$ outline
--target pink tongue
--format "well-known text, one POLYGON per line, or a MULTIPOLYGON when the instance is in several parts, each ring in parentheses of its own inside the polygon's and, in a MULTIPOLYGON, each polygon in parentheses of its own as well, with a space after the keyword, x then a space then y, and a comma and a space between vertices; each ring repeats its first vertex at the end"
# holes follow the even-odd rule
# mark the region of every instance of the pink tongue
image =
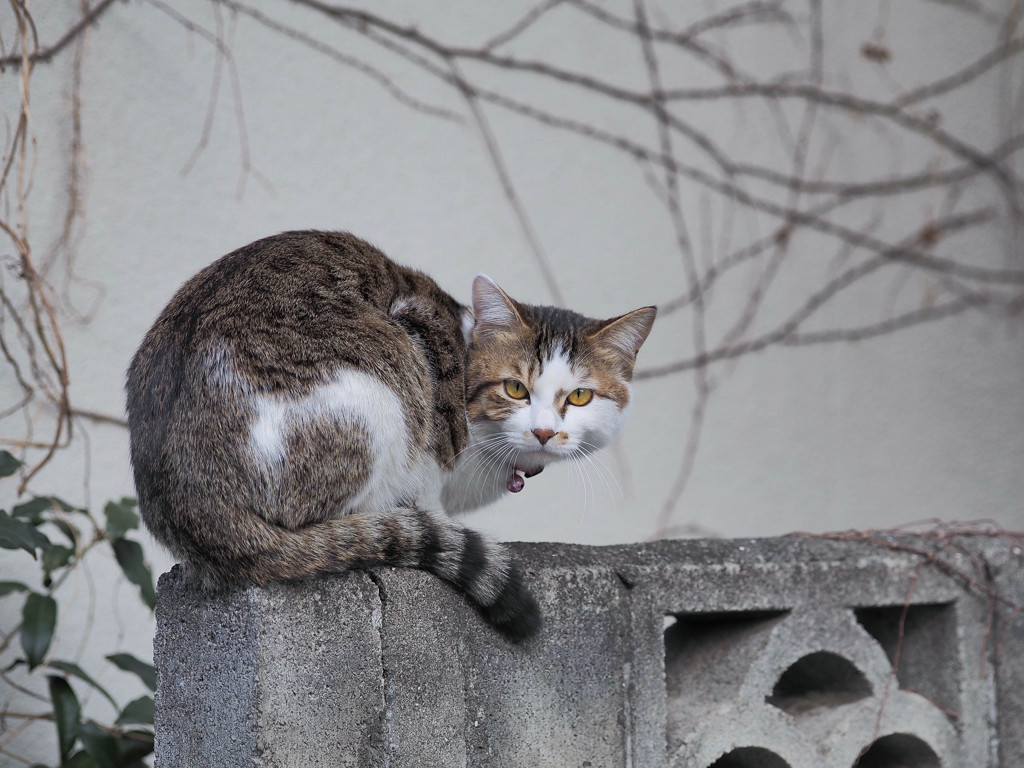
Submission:
POLYGON ((525 482, 522 476, 515 472, 508 478, 506 486, 507 490, 513 493, 518 493, 524 488, 525 482))

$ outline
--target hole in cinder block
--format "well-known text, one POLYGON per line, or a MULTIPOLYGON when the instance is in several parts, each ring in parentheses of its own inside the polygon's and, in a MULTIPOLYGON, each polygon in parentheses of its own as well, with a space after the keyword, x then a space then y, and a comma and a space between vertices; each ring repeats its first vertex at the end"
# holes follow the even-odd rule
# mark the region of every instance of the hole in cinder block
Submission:
POLYGON ((790 768, 790 764, 782 758, 769 750, 759 747, 743 747, 733 750, 716 760, 709 768, 790 768))
POLYGON ((941 768, 941 762, 929 745, 919 738, 910 734, 899 733, 886 736, 875 741, 858 759, 852 768, 941 768))
POLYGON ((679 614, 665 618, 664 627, 667 719, 666 740, 670 751, 677 749, 697 724, 701 723, 716 705, 736 702, 749 668, 770 639, 772 630, 788 611, 751 611, 739 612, 679 614))
POLYGON ((877 640, 896 669, 896 679, 901 688, 921 694, 939 706, 950 719, 955 719, 958 711, 958 681, 963 676, 957 647, 957 623, 956 610, 954 604, 920 604, 908 606, 901 634, 900 622, 904 612, 904 605, 856 609, 855 615, 859 623, 877 640))
POLYGON ((845 658, 832 652, 820 651, 802 657, 785 670, 776 683, 770 696, 765 697, 765 701, 792 715, 797 716, 825 707, 833 707, 857 701, 872 695, 872 689, 864 674, 845 658))

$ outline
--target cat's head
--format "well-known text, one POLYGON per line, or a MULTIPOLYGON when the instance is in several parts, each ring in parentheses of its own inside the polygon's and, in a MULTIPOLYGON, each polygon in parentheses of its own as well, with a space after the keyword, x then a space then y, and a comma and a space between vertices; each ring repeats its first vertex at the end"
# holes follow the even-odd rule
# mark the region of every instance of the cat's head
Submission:
POLYGON ((520 473, 530 477, 550 462, 577 454, 587 454, 607 445, 618 434, 630 401, 630 384, 636 355, 651 330, 657 309, 648 306, 609 320, 595 320, 565 309, 523 304, 512 299, 491 280, 481 275, 473 281, 473 325, 470 331, 467 370, 467 412, 475 440, 491 442, 495 464, 515 471, 509 478, 509 491, 522 488, 520 473))

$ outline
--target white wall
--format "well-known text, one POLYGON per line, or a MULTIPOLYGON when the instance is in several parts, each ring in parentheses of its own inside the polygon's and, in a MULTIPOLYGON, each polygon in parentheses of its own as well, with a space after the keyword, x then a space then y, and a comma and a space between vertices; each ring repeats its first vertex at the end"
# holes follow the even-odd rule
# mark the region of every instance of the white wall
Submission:
MULTIPOLYGON (((522 301, 553 302, 465 102, 453 89, 343 28, 290 3, 254 2, 253 7, 381 68, 402 90, 461 115, 461 123, 426 116, 400 103, 370 78, 240 16, 219 13, 232 59, 221 61, 219 92, 211 99, 218 53, 208 40, 147 2, 116 3, 88 33, 82 88, 86 184, 71 296, 81 308, 102 300, 87 323, 65 322, 73 403, 83 409, 121 415, 123 372, 144 332, 182 281, 218 256, 265 234, 306 227, 347 229, 371 241, 397 260, 424 269, 464 301, 474 273, 485 271, 522 301), (185 174, 212 108, 210 139, 185 174)), ((1024 347, 1020 317, 970 313, 861 343, 773 348, 710 368, 717 385, 710 398, 692 474, 672 523, 730 537, 892 526, 926 518, 995 520, 1012 529, 1024 525, 1024 347)), ((664 304, 684 292, 687 278, 666 211, 639 165, 616 151, 485 105, 515 186, 570 307, 609 317, 645 304, 664 304)), ((516 495, 469 520, 500 538, 601 544, 650 538, 682 460, 696 393, 692 373, 637 382, 631 421, 618 449, 603 455, 584 483, 569 467, 551 468, 516 495)), ((883 101, 967 65, 995 46, 1001 29, 977 16, 927 2, 889 4, 829 2, 824 12, 827 87, 883 101), (880 29, 894 55, 884 68, 858 54, 880 29)), ((863 179, 957 165, 950 155, 886 120, 851 121, 823 108, 813 126, 808 175, 863 179)), ((29 202, 32 242, 41 254, 58 234, 65 202, 71 50, 34 74, 32 98, 37 166, 29 202)), ((645 92, 649 88, 639 45, 561 7, 501 53, 549 61, 645 92)), ((87 423, 88 443, 78 440, 33 481, 32 489, 94 506, 133 491, 123 430, 87 423)), ((464 64, 476 82, 656 147, 659 140, 648 113, 542 81, 464 64)), ((734 158, 789 170, 790 152, 780 150, 773 113, 763 101, 689 103, 677 109, 734 158)), ((1006 94, 1020 85, 1020 55, 940 103, 943 130, 980 148, 990 148, 1022 128, 1007 121, 1006 94)), ((936 274, 889 268, 817 315, 808 330, 873 324, 947 293, 936 274)), ((684 177, 681 207, 700 263, 707 263, 780 226, 776 219, 725 202, 684 177)), ((700 38, 760 78, 802 71, 810 55, 806 5, 793 3, 794 27, 745 27, 700 38)), ((797 235, 750 335, 768 330, 845 264, 867 257, 862 251, 840 256, 834 239, 797 235)), ((479 44, 520 17, 530 3, 432 3, 427 14, 395 0, 371 7, 451 43, 479 44)), ((944 194, 928 191, 847 208, 834 219, 896 242, 942 212, 944 194)), ((935 253, 971 264, 1021 269, 1022 241, 999 210, 991 227, 941 242, 935 253)), ((752 269, 733 272, 708 296, 707 329, 712 345, 738 318, 758 274, 752 269)), ((693 313, 664 315, 639 359, 644 370, 690 354, 693 313)), ((115 641, 146 656, 151 617, 123 615, 90 628, 105 654, 115 641)), ((711 87, 723 79, 692 56, 666 52, 660 64, 666 86, 711 87)), ((32 3, 42 41, 52 41, 76 19, 78 2, 32 3)), ((217 30, 217 15, 208 1, 182 0, 173 11, 206 30, 217 30)), ((965 187, 958 210, 1003 203, 994 184, 983 179, 965 187)), ((650 3, 651 23, 683 26, 698 4, 650 3)), ((673 141, 678 160, 723 177, 695 146, 676 134, 673 141)), ((0 104, 9 116, 17 106, 17 72, 0 73, 0 104)), ((83 618, 71 613, 61 617, 63 640, 74 654, 83 618)), ((796 134, 805 103, 786 99, 778 104, 796 134)), ((743 189, 784 201, 787 194, 745 178, 743 189)), ((0 30, 10 46, 10 11, 0 9, 0 30)), ((0 434, 14 436, 22 422, 8 418, 0 434)), ((631 3, 601 6, 631 18, 631 3)), ((6 552, 0 560, 0 579, 13 565, 6 552)), ((4 370, 0 394, 16 393, 4 370)), ((151 548, 158 571, 169 562, 151 548)))

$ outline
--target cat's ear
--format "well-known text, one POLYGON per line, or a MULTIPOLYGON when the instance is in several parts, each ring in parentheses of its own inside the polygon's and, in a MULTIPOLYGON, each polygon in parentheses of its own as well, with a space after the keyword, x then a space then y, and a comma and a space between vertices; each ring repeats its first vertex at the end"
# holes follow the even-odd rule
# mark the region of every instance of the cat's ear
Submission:
POLYGON ((485 275, 481 274, 474 279, 472 290, 472 300, 474 319, 473 333, 486 335, 491 333, 517 330, 525 324, 513 301, 495 282, 485 275))
POLYGON ((650 333, 656 316, 656 307, 651 306, 638 309, 619 317, 608 320, 600 329, 591 335, 591 341, 615 352, 625 364, 628 370, 632 370, 638 351, 650 333))

